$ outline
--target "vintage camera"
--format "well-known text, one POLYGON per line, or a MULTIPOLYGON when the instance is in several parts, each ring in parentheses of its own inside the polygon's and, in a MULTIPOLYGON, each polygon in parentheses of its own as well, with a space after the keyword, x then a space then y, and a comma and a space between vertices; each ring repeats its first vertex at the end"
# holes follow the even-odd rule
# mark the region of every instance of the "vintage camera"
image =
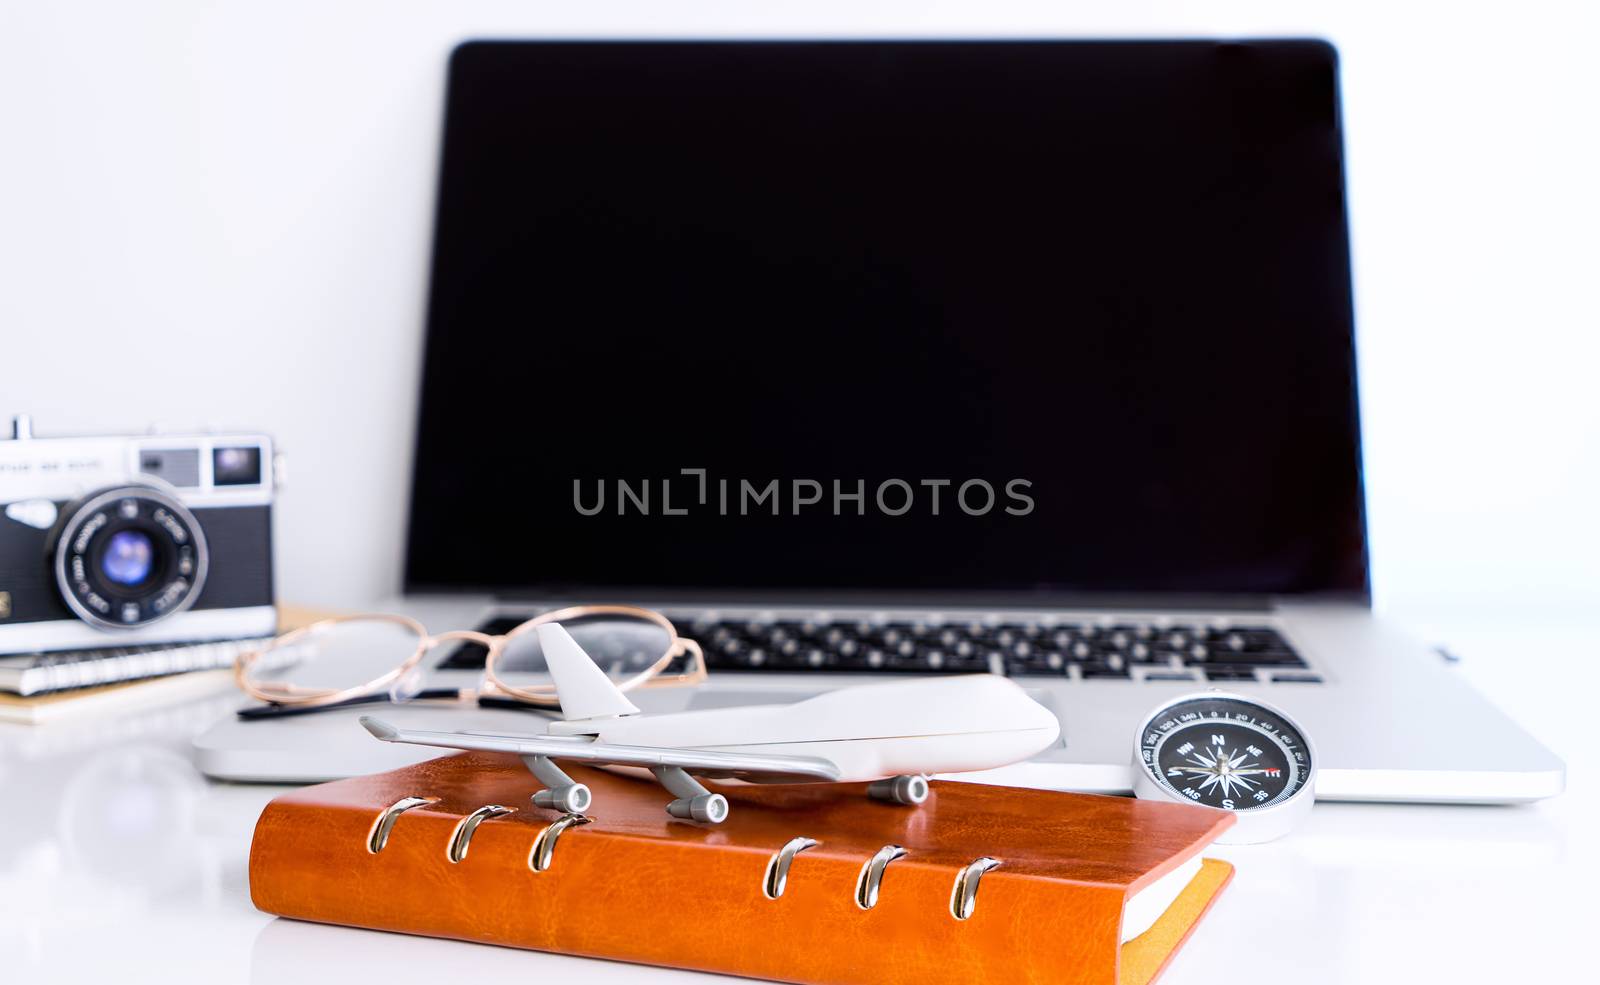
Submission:
POLYGON ((35 438, 27 418, 18 417, 10 440, 0 440, 0 654, 135 644, 200 641, 268 635, 275 631, 271 530, 275 461, 271 438, 249 433, 35 438))

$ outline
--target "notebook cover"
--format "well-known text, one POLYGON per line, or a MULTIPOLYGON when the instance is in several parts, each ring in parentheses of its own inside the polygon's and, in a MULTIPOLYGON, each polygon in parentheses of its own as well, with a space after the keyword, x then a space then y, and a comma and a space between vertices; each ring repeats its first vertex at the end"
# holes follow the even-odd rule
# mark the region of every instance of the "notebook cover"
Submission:
POLYGON ((801 983, 962 983, 990 980, 1144 985, 1159 973, 1231 875, 1231 866, 1208 860, 1181 898, 1143 936, 1119 944, 1124 899, 1207 846, 1234 819, 1203 807, 949 782, 934 782, 928 803, 914 809, 871 801, 862 785, 721 786, 732 812, 721 826, 673 820, 663 809, 670 796, 653 782, 607 771, 569 769, 593 790, 592 822, 561 832, 546 870, 529 866, 536 837, 562 815, 530 804, 539 784, 514 755, 469 753, 285 793, 267 806, 257 824, 249 865, 252 900, 263 911, 301 919, 801 983), (861 868, 883 845, 903 845, 908 854, 886 867, 876 907, 863 911, 854 900, 861 868), (956 875, 985 855, 1002 863, 982 876, 971 918, 959 921, 950 912, 956 875), (768 861, 796 835, 821 842, 795 857, 783 896, 771 900, 762 892, 768 861), (489 803, 516 809, 480 823, 458 863, 446 854, 460 819, 489 803), (375 822, 384 809, 406 797, 439 798, 398 815, 380 852, 368 850, 375 822))

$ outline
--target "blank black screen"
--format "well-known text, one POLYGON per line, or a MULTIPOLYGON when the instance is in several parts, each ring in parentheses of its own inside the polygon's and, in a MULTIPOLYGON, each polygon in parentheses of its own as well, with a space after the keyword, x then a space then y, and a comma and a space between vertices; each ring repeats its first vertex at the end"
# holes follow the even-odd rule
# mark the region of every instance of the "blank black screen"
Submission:
POLYGON ((1320 41, 1262 42, 478 42, 459 47, 451 63, 407 565, 410 588, 676 588, 1210 594, 1365 593, 1366 577, 1335 53, 1320 41))

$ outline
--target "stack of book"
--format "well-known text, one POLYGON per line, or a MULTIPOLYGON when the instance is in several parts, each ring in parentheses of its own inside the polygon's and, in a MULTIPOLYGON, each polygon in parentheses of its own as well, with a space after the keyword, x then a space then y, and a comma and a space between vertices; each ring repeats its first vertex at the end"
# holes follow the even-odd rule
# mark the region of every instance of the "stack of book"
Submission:
POLYGON ((38 723, 89 713, 99 713, 186 698, 225 687, 231 679, 231 669, 238 655, 263 644, 265 639, 247 639, 184 644, 168 643, 0 656, 0 721, 38 723))

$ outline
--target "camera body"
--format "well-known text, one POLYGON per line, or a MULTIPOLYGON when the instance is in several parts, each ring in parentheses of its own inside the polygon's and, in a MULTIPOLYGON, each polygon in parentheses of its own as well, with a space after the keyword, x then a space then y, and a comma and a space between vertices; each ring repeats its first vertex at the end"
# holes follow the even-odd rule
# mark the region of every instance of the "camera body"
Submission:
POLYGON ((275 455, 271 438, 261 434, 235 433, 35 438, 27 418, 18 417, 10 440, 0 440, 0 653, 10 653, 267 636, 276 631, 271 539, 275 455))

